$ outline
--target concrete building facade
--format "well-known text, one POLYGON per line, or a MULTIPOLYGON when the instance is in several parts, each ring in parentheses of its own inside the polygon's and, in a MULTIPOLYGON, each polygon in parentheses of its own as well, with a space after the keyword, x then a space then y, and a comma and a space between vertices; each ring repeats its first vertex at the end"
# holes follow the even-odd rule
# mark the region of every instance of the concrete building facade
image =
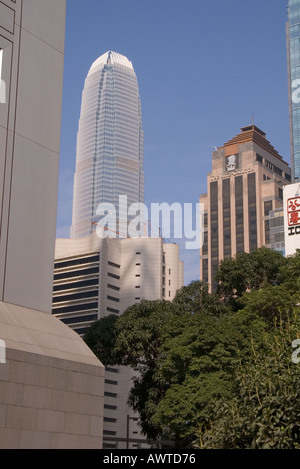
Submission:
MULTIPOLYGON (((54 279, 53 314, 82 336, 92 322, 108 315, 121 315, 127 308, 144 300, 172 300, 178 289, 183 286, 183 264, 179 258, 179 246, 175 244, 165 244, 161 238, 133 238, 123 239, 113 238, 99 239, 95 232, 88 237, 76 239, 57 239, 56 244, 56 255, 54 279)), ((105 374, 105 386, 103 440, 105 448, 126 448, 128 443, 130 448, 146 444, 137 424, 137 417, 128 406, 127 402, 134 371, 123 367, 108 367, 105 374)))
POLYGON ((66 0, 0 0, 0 224, 0 340, 1 350, 0 373, 0 449, 102 448, 102 443, 104 367, 85 345, 78 335, 51 315, 53 267, 55 243, 62 93, 66 4, 66 0))
POLYGON ((213 287, 214 272, 222 259, 235 256, 238 252, 250 252, 254 249, 264 246, 270 247, 270 212, 283 206, 283 186, 291 182, 291 171, 289 166, 278 153, 266 138, 266 134, 254 125, 241 128, 241 133, 212 153, 212 172, 208 174, 207 181, 208 193, 200 196, 200 203, 204 204, 205 212, 204 221, 205 227, 204 244, 200 252, 200 279, 208 283, 213 287))

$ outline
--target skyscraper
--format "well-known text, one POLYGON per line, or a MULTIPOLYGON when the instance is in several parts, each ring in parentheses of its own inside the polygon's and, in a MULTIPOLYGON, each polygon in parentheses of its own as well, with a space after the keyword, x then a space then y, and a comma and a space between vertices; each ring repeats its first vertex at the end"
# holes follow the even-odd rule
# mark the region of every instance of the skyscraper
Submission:
POLYGON ((300 179, 300 0, 289 0, 288 5, 287 39, 288 80, 289 100, 290 130, 291 160, 292 177, 293 181, 296 179, 300 179))
POLYGON ((204 220, 205 229, 203 246, 200 252, 200 279, 213 286, 213 278, 220 261, 226 258, 234 257, 238 253, 251 251, 262 246, 271 247, 270 218, 270 212, 283 207, 283 187, 291 182, 291 174, 290 167, 283 159, 267 139, 265 133, 254 125, 241 128, 241 133, 213 152, 212 157, 212 172, 208 174, 207 183, 207 193, 200 196, 200 202, 204 204, 205 215, 204 220))
MULTIPOLYGON (((134 203, 144 202, 143 141, 143 135, 140 98, 137 79, 132 63, 124 56, 111 51, 104 54, 93 63, 86 79, 82 97, 82 103, 77 142, 76 170, 74 181, 73 214, 71 233, 71 238, 77 238, 91 234, 93 227, 92 223, 98 221, 96 214, 97 208, 100 203, 111 203, 118 209, 119 195, 127 196, 128 206, 134 203)), ((116 211, 117 218, 120 216, 116 211)))

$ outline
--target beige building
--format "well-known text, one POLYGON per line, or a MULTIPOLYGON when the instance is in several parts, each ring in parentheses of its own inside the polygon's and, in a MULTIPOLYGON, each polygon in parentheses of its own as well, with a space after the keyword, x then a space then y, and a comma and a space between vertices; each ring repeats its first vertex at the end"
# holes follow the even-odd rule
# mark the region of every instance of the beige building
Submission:
POLYGON ((205 215, 204 220, 204 243, 200 251, 200 279, 209 283, 213 288, 213 279, 214 273, 221 260, 225 258, 233 257, 240 252, 249 252, 256 248, 264 246, 270 247, 270 212, 283 206, 283 187, 291 182, 291 171, 289 166, 278 153, 266 138, 266 134, 254 125, 241 128, 241 133, 212 153, 212 172, 208 174, 207 181, 208 193, 200 196, 200 203, 204 204, 205 215))
POLYGON ((102 436, 104 379, 104 368, 78 335, 51 315, 53 267, 55 243, 57 200, 64 51, 66 0, 1 0, 0 7, 0 251, 0 449, 13 449, 102 448, 102 436))
MULTIPOLYGON (((76 239, 57 239, 56 244, 56 256, 54 277, 53 314, 67 324, 82 336, 92 322, 110 314, 118 316, 124 312, 126 308, 143 300, 173 300, 177 290, 183 286, 183 264, 179 259, 179 246, 175 244, 165 244, 161 238, 129 238, 125 239, 113 238, 99 239, 95 232, 88 237, 76 239)), ((136 421, 137 417, 127 405, 128 394, 132 385, 131 380, 135 373, 129 369, 122 367, 106 368, 105 381, 104 420, 103 434, 104 448, 120 448, 145 446, 145 437, 141 436, 136 421)))

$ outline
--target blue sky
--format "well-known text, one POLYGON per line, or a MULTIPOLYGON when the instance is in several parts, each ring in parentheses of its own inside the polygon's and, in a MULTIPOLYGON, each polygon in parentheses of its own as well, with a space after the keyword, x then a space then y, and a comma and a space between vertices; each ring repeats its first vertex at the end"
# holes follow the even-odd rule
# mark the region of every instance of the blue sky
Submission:
MULTIPOLYGON (((240 128, 251 123, 253 111, 255 124, 266 132, 268 139, 286 161, 290 162, 289 131, 285 25, 287 18, 287 0, 216 0, 212 1, 194 0, 111 0, 104 2, 97 0, 67 0, 67 11, 64 83, 57 230, 57 237, 69 237, 72 214, 72 198, 76 151, 76 139, 84 80, 93 61, 108 50, 113 50, 127 56, 132 62, 138 79, 141 99, 144 136, 145 201, 148 206, 153 202, 176 202, 197 204, 200 194, 206 192, 206 176, 211 170, 211 154, 213 146, 220 146, 240 132, 240 128)), ((185 284, 199 278, 199 252, 195 250, 185 251, 182 242, 171 239, 181 245, 181 257, 185 262, 185 284)))

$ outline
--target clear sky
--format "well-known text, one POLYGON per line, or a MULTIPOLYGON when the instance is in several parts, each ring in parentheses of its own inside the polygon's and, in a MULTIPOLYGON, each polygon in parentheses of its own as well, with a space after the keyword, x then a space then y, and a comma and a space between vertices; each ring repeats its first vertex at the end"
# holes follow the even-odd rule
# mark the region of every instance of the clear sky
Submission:
MULTIPOLYGON (((72 199, 76 152, 76 140, 84 80, 93 61, 110 49, 124 55, 132 61, 138 80, 142 105, 144 136, 145 202, 149 207, 152 202, 199 203, 199 194, 207 192, 206 177, 211 170, 212 146, 220 146, 240 132, 240 128, 252 123, 252 111, 254 115, 254 123, 266 133, 268 139, 286 161, 290 162, 286 45, 285 28, 287 17, 287 0, 147 0, 67 0, 67 14, 60 170, 57 228, 57 237, 69 237, 72 214, 72 199)), ((170 240, 181 244, 181 257, 185 262, 185 284, 199 278, 199 250, 185 251, 182 242, 176 239, 170 240)))

